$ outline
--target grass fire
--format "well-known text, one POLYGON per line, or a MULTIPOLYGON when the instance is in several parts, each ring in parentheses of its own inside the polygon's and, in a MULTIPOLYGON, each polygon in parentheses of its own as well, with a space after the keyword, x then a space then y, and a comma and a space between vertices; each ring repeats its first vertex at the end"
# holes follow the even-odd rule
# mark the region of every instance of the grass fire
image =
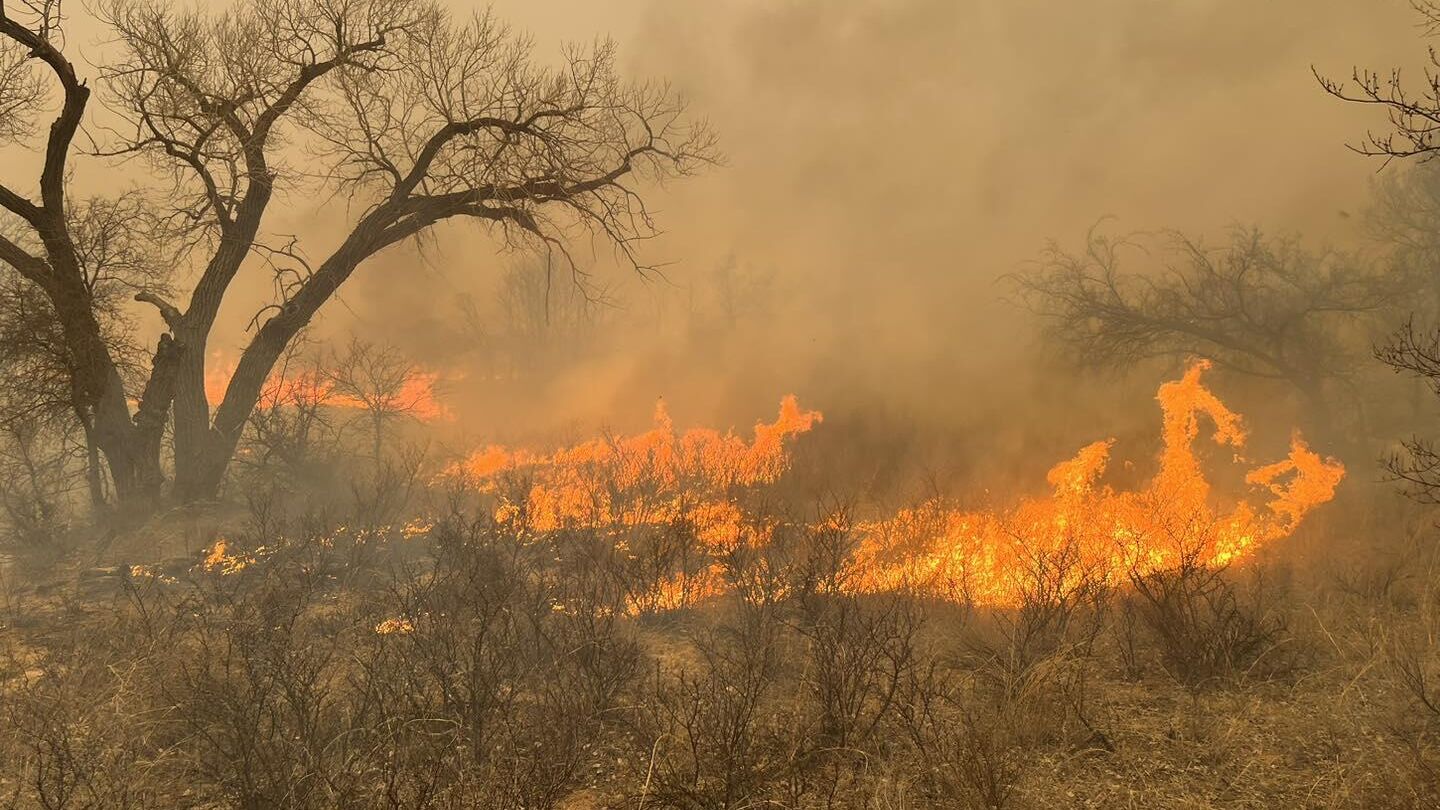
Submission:
POLYGON ((1439 4, 1317 0, 1057 3, 1044 0, 718 0, 700 5, 634 0, 0 0, 0 808, 33 809, 958 810, 1440 807, 1440 165, 1439 4))

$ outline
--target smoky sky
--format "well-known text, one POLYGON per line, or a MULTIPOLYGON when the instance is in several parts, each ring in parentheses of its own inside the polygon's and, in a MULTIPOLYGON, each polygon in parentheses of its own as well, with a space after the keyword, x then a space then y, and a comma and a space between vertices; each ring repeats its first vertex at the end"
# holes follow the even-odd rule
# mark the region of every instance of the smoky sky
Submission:
MULTIPOLYGON (((1373 111, 1339 103, 1321 92, 1310 70, 1346 77, 1353 65, 1386 67, 1422 58, 1426 44, 1405 0, 1086 0, 605 0, 499 0, 493 11, 533 37, 542 54, 557 54, 560 43, 614 37, 628 74, 672 82, 719 134, 726 165, 648 191, 664 236, 644 248, 646 259, 667 263, 663 277, 643 281, 616 267, 604 245, 595 247, 594 273, 611 289, 614 350, 569 372, 522 406, 496 410, 484 381, 465 374, 466 355, 457 348, 457 301, 490 301, 509 256, 475 229, 445 227, 424 251, 393 250, 362 268, 315 328, 320 338, 357 334, 398 344, 418 360, 452 374, 460 412, 479 420, 531 420, 538 425, 645 413, 658 395, 690 419, 745 425, 790 390, 820 409, 846 398, 939 419, 1013 383, 1033 332, 997 280, 1034 258, 1050 237, 1075 245, 1102 216, 1124 231, 1173 227, 1218 237, 1232 223, 1299 232, 1315 243, 1342 243, 1354 236, 1352 217, 1380 165, 1346 151, 1345 144, 1382 125, 1373 111), (715 273, 729 262, 757 282, 747 314, 697 341, 678 327, 714 298, 715 273)), ((300 193, 277 201, 268 228, 305 237, 317 256, 332 242, 346 213, 336 204, 318 209, 300 193)), ((243 346, 247 322, 268 289, 263 268, 251 268, 211 344, 222 352, 243 346)), ((456 14, 471 14, 479 5, 449 0, 456 14)))
MULTIPOLYGON (((1033 258, 1051 236, 1075 245, 1102 216, 1124 231, 1173 227, 1218 237, 1233 223, 1300 232, 1317 244, 1350 239, 1353 222, 1340 214, 1360 204, 1379 165, 1344 149, 1377 122, 1368 111, 1336 102, 1319 90, 1310 69, 1345 77, 1353 65, 1399 65, 1424 53, 1409 4, 1398 0, 1224 0, 1048 2, 1037 0, 827 0, 585 3, 528 0, 494 4, 495 11, 546 44, 610 35, 618 41, 631 75, 671 79, 721 134, 726 166, 658 190, 653 197, 666 236, 647 250, 656 259, 674 261, 665 283, 622 283, 621 306, 644 313, 649 299, 685 300, 674 288, 698 288, 730 256, 774 276, 764 325, 729 335, 730 348, 658 346, 653 332, 640 331, 632 351, 584 377, 585 403, 643 413, 640 401, 659 395, 688 397, 699 412, 740 395, 748 412, 789 388, 812 388, 818 396, 869 395, 904 402, 934 400, 933 394, 1004 385, 1029 334, 996 279, 1033 258)), ((483 284, 497 260, 450 244, 433 262, 442 286, 483 284)), ((347 298, 365 323, 383 323, 393 289, 388 271, 369 272, 347 298)), ((433 290, 405 284, 419 305, 433 290)))

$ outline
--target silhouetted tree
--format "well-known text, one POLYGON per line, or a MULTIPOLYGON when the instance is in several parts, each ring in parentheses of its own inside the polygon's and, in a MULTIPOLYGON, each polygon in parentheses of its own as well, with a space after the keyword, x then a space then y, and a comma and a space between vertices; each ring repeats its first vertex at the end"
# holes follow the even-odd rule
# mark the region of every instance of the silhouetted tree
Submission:
POLYGON ((237 458, 255 471, 277 473, 289 480, 318 480, 320 470, 338 465, 338 430, 331 413, 334 394, 321 359, 303 339, 291 342, 268 379, 249 421, 248 429, 237 458))
POLYGON ((602 307, 607 306, 607 290, 592 277, 578 275, 573 279, 557 278, 543 260, 533 258, 508 265, 504 271, 496 297, 499 313, 500 334, 511 374, 518 376, 532 372, 551 373, 562 364, 593 348, 601 320, 602 307))
MULTIPOLYGON (((83 450, 92 503, 104 503, 104 477, 97 443, 93 408, 88 407, 74 384, 74 357, 53 303, 42 288, 0 263, 0 373, 8 386, 0 406, 0 424, 16 420, 45 427, 38 436, 84 438, 78 449, 67 442, 34 438, 35 452, 64 456, 83 450)), ((162 227, 150 216, 148 202, 133 191, 112 199, 92 198, 70 203, 69 225, 82 285, 100 330, 100 336, 120 374, 129 385, 143 378, 146 356, 135 335, 137 319, 126 304, 132 297, 164 294, 168 289, 174 246, 162 227)))
POLYGON ((377 467, 382 463, 386 431, 393 422, 434 405, 427 400, 434 393, 423 377, 424 372, 393 346, 376 344, 353 337, 344 352, 336 352, 323 369, 330 400, 338 400, 360 411, 368 425, 372 459, 377 467))
POLYGON ((0 206, 22 226, 19 237, 0 237, 0 258, 48 299, 69 360, 67 375, 122 501, 153 503, 162 490, 161 442, 167 422, 173 423, 175 493, 185 501, 214 496, 276 358, 362 263, 391 246, 422 237, 441 221, 465 220, 488 226, 501 239, 532 242, 567 261, 563 238, 576 227, 598 233, 639 269, 634 243, 654 232, 635 178, 682 175, 713 158, 713 140, 703 126, 686 124, 683 104, 667 86, 626 82, 617 77, 613 44, 568 50, 557 69, 536 64, 530 43, 486 15, 460 22, 426 0, 234 0, 223 13, 179 9, 158 0, 99 0, 95 11, 113 34, 114 58, 98 68, 107 108, 122 124, 96 135, 98 155, 144 161, 171 185, 160 211, 202 268, 186 302, 176 303, 152 289, 134 295, 157 309, 166 324, 143 384, 128 385, 86 277, 67 192, 72 157, 92 92, 65 51, 59 0, 0 1, 0 110, 10 111, 0 132, 5 142, 41 143, 44 159, 33 191, 0 184, 0 206), (223 397, 213 412, 205 395, 206 346, 219 310, 243 264, 256 253, 277 270, 277 298, 256 314, 251 335, 223 397), (296 243, 266 235, 263 219, 285 190, 294 198, 340 195, 353 213, 347 233, 312 264, 296 243), (52 92, 60 101, 49 128, 41 134, 37 119, 52 92))
POLYGON ((1110 238, 1092 230, 1081 253, 1070 253, 1052 244, 1036 268, 1014 277, 1022 299, 1045 320, 1047 337, 1089 366, 1122 366, 1157 357, 1204 356, 1232 372, 1284 382, 1301 396, 1322 430, 1331 429, 1331 400, 1368 357, 1378 315, 1397 306, 1410 286, 1406 276, 1382 272, 1371 263, 1349 254, 1305 251, 1294 239, 1268 237, 1256 230, 1236 230, 1228 243, 1216 249, 1177 233, 1168 234, 1151 250, 1136 238, 1110 238), (1124 260, 1139 257, 1150 267, 1127 271, 1124 260))
MULTIPOLYGON (((1375 354, 1398 373, 1412 375, 1425 381, 1440 397, 1440 333, 1433 321, 1440 313, 1435 291, 1440 289, 1436 261, 1440 254, 1440 180, 1434 170, 1422 169, 1406 172, 1383 183, 1375 210, 1371 212, 1371 226, 1394 243, 1397 256, 1427 277, 1432 295, 1410 303, 1414 314, 1375 354)), ((1325 91, 1343 101, 1379 107, 1387 114, 1388 128, 1371 132, 1350 147, 1359 154, 1391 160, 1415 158, 1426 164, 1440 152, 1440 54, 1430 48, 1423 78, 1417 85, 1405 81, 1399 68, 1380 71, 1355 67, 1348 82, 1315 74, 1325 91)), ((1387 459, 1387 467, 1396 478, 1407 483, 1411 494, 1422 500, 1440 503, 1440 452, 1429 438, 1417 437, 1404 442, 1405 451, 1387 459)), ((1417 0, 1411 4, 1421 17, 1426 37, 1440 36, 1440 2, 1417 0)))
MULTIPOLYGON (((1323 75, 1317 70, 1315 76, 1325 91, 1344 101, 1377 106, 1388 115, 1389 128, 1378 132, 1368 132, 1363 140, 1350 146, 1363 155, 1391 158, 1432 158, 1440 149, 1440 61, 1440 52, 1430 49, 1423 80, 1416 86, 1405 81, 1399 67, 1380 71, 1358 67, 1353 69, 1349 80, 1338 80, 1323 75)), ((1411 0, 1411 4, 1421 19, 1425 36, 1432 38, 1440 34, 1440 3, 1433 0, 1411 0)))

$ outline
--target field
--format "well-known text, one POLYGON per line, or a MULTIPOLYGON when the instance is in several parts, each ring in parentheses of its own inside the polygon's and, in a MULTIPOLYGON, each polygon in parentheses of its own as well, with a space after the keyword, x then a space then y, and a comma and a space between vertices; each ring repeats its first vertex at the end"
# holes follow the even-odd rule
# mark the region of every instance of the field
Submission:
POLYGON ((1058 810, 1062 808, 1440 809, 1440 0, 1003 0, 0 0, 0 808, 22 810, 349 810, 1058 810))
POLYGON ((1103 483, 1094 447, 1051 471, 1055 494, 983 516, 925 501, 887 520, 843 501, 801 502, 787 477, 790 451, 821 419, 790 402, 751 439, 707 431, 678 432, 662 417, 653 431, 538 454, 485 447, 433 478, 367 501, 400 505, 389 524, 283 514, 274 502, 252 498, 248 508, 180 510, 60 560, 12 559, 5 570, 0 797, 22 807, 970 807, 1429 807, 1439 800, 1440 561, 1424 538, 1430 513, 1373 484, 1337 486, 1339 464, 1321 461, 1262 481, 1253 505, 1210 490, 1203 477, 1174 486, 1175 468, 1213 466, 1216 446, 1240 435, 1240 420, 1207 392, 1195 370, 1168 390, 1188 407, 1167 411, 1167 448, 1148 487, 1119 493, 1103 483), (1236 531, 1259 541, 1235 549, 1236 531))

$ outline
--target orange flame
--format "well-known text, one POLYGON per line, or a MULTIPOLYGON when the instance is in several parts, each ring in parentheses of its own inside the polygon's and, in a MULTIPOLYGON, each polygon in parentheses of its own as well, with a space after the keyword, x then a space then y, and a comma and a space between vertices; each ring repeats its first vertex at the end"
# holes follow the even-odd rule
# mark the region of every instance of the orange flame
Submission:
MULTIPOLYGON (((306 370, 283 377, 274 374, 267 380, 262 390, 272 395, 279 393, 281 399, 300 393, 309 401, 335 408, 365 410, 375 407, 394 412, 404 412, 424 422, 430 422, 451 418, 451 411, 439 400, 436 389, 442 377, 437 372, 417 371, 408 375, 398 390, 372 401, 337 391, 333 383, 313 371, 306 370)), ((237 366, 236 361, 216 352, 211 356, 204 379, 206 399, 213 408, 222 401, 237 366)))
POLYGON ((786 440, 808 431, 824 417, 817 411, 801 411, 795 396, 783 398, 776 421, 756 424, 752 441, 710 429, 693 429, 677 434, 663 401, 656 405, 653 429, 631 437, 596 438, 547 455, 495 446, 484 447, 447 471, 481 490, 494 491, 502 474, 523 474, 529 481, 529 491, 518 504, 505 499, 497 510, 498 518, 517 518, 523 513, 527 526, 539 532, 581 526, 639 525, 674 520, 682 515, 699 523, 718 544, 742 520, 738 509, 723 497, 728 489, 772 483, 789 467, 786 440))
MULTIPOLYGON (((1094 442, 1049 470, 1050 497, 1024 499, 1004 511, 954 510, 937 501, 849 527, 857 543, 838 586, 860 593, 912 589, 941 598, 1002 606, 1016 604, 1041 566, 1062 567, 1061 579, 1089 578, 1110 583, 1128 574, 1153 572, 1188 562, 1221 567, 1293 532, 1308 512, 1331 499, 1345 472, 1340 462, 1317 455, 1295 434, 1287 459, 1250 470, 1245 482, 1269 498, 1261 503, 1238 497, 1225 508, 1216 506, 1195 447, 1204 420, 1213 426, 1212 440, 1239 453, 1247 439, 1241 420, 1200 382, 1210 364, 1202 361, 1158 391, 1164 422, 1158 472, 1145 488, 1122 492, 1102 483, 1114 440, 1094 442)), ((759 547, 769 542, 773 527, 749 521, 734 496, 736 489, 773 483, 788 469, 790 442, 822 421, 821 413, 801 410, 792 395, 784 399, 775 422, 757 424, 752 441, 702 428, 677 434, 663 403, 657 406, 653 430, 631 437, 596 439, 546 455, 494 446, 480 449, 447 472, 480 490, 497 494, 496 519, 539 532, 581 527, 614 530, 686 520, 717 562, 700 573, 677 574, 660 583, 647 604, 660 610, 720 592, 722 579, 717 559, 740 546, 759 547), (519 495, 500 491, 505 476, 525 482, 519 495)))
POLYGON ((861 527, 863 541, 852 562, 860 589, 870 591, 912 587, 943 597, 1000 605, 1015 604, 1037 565, 1065 565, 1073 575, 1110 582, 1129 573, 1150 573, 1190 561, 1217 567, 1240 559, 1266 544, 1290 534, 1310 510, 1332 499, 1345 470, 1338 461, 1314 454, 1297 434, 1285 460, 1251 470, 1245 481, 1268 491, 1272 499, 1259 506, 1240 498, 1226 512, 1215 507, 1194 446, 1204 416, 1214 425, 1213 441, 1241 449, 1246 438, 1239 416, 1228 410, 1199 380, 1209 363, 1194 364, 1180 380, 1161 386, 1158 396, 1164 416, 1159 472, 1145 489, 1123 493, 1097 483, 1107 464, 1112 441, 1096 442, 1050 470, 1048 480, 1054 490, 1052 497, 1026 500, 1002 513, 952 511, 934 503, 861 527))

